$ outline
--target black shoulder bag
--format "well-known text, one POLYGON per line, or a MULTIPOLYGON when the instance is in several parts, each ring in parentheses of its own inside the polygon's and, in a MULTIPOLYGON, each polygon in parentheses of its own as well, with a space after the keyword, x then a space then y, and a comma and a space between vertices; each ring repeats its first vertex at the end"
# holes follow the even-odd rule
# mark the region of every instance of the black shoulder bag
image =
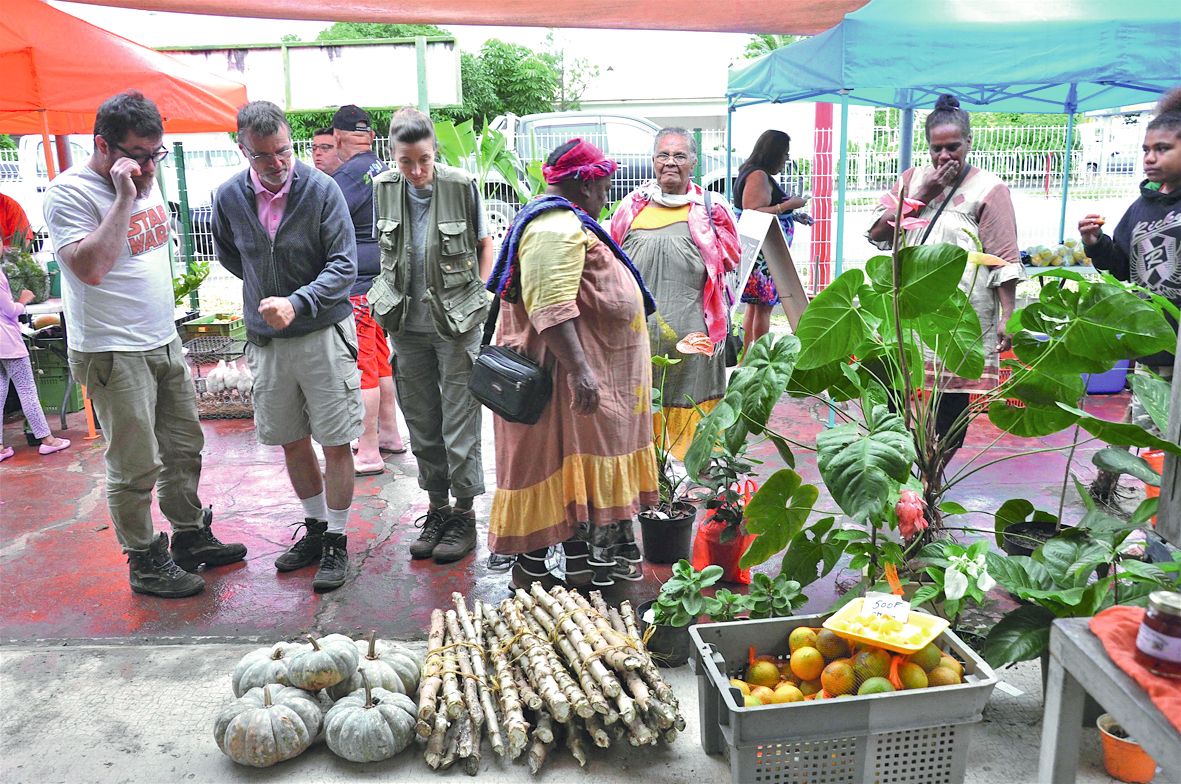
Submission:
POLYGON ((537 422, 552 396, 552 380, 546 369, 527 356, 508 347, 491 345, 501 305, 500 296, 495 296, 485 323, 479 354, 473 365, 469 380, 469 390, 478 401, 506 421, 530 425, 537 422))

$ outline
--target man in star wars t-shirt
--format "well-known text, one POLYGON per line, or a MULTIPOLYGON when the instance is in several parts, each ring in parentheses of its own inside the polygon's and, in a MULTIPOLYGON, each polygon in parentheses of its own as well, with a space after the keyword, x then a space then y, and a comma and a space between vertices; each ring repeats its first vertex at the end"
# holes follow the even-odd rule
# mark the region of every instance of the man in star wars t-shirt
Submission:
POLYGON ((174 301, 169 253, 169 213, 154 183, 156 166, 167 154, 162 142, 163 123, 155 104, 136 91, 110 97, 97 111, 92 158, 55 178, 46 193, 43 210, 61 267, 71 373, 88 389, 108 443, 106 457, 108 506, 118 540, 129 557, 131 590, 167 598, 189 596, 204 589, 204 579, 195 573, 199 565, 216 566, 243 560, 247 549, 241 544, 222 544, 211 532, 212 509, 202 506, 198 494, 203 436, 198 419, 194 388, 174 322, 174 301), (154 532, 151 514, 152 487, 173 530, 170 549, 168 534, 154 532))

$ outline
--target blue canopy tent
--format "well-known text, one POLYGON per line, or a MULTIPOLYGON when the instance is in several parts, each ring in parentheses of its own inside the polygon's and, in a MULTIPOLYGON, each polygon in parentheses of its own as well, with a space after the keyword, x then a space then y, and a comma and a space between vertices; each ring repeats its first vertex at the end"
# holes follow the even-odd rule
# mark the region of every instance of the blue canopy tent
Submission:
MULTIPOLYGON (((835 259, 838 275, 842 261, 846 132, 849 104, 902 108, 902 166, 909 167, 914 108, 931 108, 940 93, 954 94, 966 110, 1068 114, 1067 151, 1072 146, 1074 113, 1144 103, 1181 82, 1181 1, 1153 0, 1118 4, 1105 0, 1056 0, 1050 4, 1020 0, 873 0, 828 31, 775 51, 730 74, 727 88, 729 136, 735 108, 766 102, 831 101, 842 104, 835 259)), ((1060 231, 1064 233, 1070 157, 1066 155, 1060 231)))

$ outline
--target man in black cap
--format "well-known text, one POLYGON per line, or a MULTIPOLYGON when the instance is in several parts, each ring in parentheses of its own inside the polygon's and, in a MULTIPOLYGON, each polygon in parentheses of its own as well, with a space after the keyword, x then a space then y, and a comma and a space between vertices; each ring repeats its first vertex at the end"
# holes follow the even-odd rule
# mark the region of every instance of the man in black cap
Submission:
POLYGON ((372 178, 387 168, 372 150, 374 135, 369 114, 358 106, 346 105, 339 108, 331 121, 340 165, 331 175, 341 188, 347 202, 355 230, 358 255, 358 275, 350 294, 359 344, 358 365, 361 372, 361 392, 364 405, 364 431, 359 440, 354 467, 358 476, 383 473, 385 464, 380 452, 405 453, 398 427, 394 384, 387 340, 383 329, 372 319, 366 294, 380 270, 380 251, 374 235, 372 178))

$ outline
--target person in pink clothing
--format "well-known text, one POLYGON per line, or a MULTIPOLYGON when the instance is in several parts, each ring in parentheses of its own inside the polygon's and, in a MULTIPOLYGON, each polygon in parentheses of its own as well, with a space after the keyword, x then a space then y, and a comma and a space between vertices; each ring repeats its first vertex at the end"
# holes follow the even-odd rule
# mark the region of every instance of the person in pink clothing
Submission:
MULTIPOLYGON (((71 445, 69 440, 52 435, 38 398, 28 351, 21 337, 17 319, 25 312, 25 305, 32 301, 34 296, 30 290, 22 290, 14 300, 7 277, 0 267, 0 411, 4 410, 10 381, 16 388, 24 414, 29 423, 35 437, 40 439, 39 451, 42 456, 63 450, 71 445)), ((0 463, 13 455, 14 449, 3 445, 3 431, 0 427, 0 463)))

